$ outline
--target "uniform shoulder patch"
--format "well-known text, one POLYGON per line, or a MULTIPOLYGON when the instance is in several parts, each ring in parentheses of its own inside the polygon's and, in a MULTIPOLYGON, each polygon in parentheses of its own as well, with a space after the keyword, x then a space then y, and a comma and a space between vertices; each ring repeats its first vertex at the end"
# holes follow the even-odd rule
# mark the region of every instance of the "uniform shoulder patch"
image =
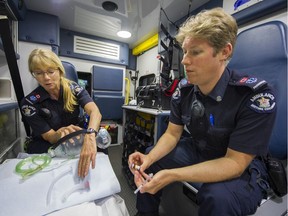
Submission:
POLYGON ((184 78, 180 80, 177 87, 172 96, 173 99, 177 99, 181 97, 181 90, 187 87, 189 87, 194 86, 185 78, 184 78))
POLYGON ((21 108, 21 112, 22 112, 24 116, 30 117, 34 115, 35 113, 36 115, 36 108, 34 106, 30 105, 23 105, 21 108))
POLYGON ((230 84, 238 86, 246 86, 255 91, 259 89, 263 86, 267 85, 267 82, 265 80, 255 77, 245 76, 241 76, 243 77, 237 78, 237 79, 232 81, 232 84, 230 81, 230 84))
POLYGON ((174 99, 178 99, 181 95, 181 92, 179 87, 177 87, 172 95, 173 100, 174 99))
POLYGON ((77 96, 83 91, 83 88, 81 86, 74 82, 72 82, 70 86, 71 89, 73 93, 77 96))
POLYGON ((269 113, 274 112, 274 111, 276 108, 276 104, 275 97, 272 93, 268 92, 263 92, 254 95, 249 99, 248 106, 253 110, 259 113, 269 113))

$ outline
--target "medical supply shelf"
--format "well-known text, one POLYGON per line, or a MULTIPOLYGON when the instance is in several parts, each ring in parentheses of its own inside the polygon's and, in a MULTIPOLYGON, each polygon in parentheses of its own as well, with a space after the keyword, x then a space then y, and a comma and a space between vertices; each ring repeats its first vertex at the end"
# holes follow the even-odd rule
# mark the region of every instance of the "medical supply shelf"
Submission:
POLYGON ((12 102, 8 103, 0 102, 0 138, 1 136, 0 145, 0 165, 5 159, 13 157, 18 154, 18 146, 20 146, 19 115, 19 111, 17 102, 12 102))
POLYGON ((129 155, 136 151, 144 153, 147 147, 155 145, 158 139, 159 139, 166 129, 168 124, 170 111, 167 110, 163 111, 155 109, 143 108, 136 106, 123 106, 123 143, 122 166, 125 176, 130 186, 135 190, 135 185, 133 180, 133 176, 129 169, 128 164, 128 159, 129 155))

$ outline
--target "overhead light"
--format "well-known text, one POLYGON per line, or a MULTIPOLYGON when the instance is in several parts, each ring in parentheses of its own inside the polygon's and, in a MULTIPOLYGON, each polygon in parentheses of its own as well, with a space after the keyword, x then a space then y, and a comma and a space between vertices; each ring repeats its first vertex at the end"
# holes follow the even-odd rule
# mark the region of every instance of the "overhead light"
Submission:
POLYGON ((131 33, 129 31, 121 30, 117 32, 117 35, 122 38, 130 38, 131 37, 131 33))

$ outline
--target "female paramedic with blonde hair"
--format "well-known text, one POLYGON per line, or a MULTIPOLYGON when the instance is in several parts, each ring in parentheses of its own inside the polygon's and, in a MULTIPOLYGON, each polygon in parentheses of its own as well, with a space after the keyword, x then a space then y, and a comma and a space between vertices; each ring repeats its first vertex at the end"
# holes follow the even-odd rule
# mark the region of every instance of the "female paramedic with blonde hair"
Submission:
POLYGON ((21 111, 24 117, 32 129, 32 139, 27 147, 27 152, 31 154, 34 153, 43 153, 47 152, 49 148, 61 138, 68 134, 81 129, 78 125, 80 121, 79 116, 81 106, 90 118, 88 128, 95 133, 85 134, 78 165, 78 176, 85 177, 88 173, 91 162, 94 169, 95 167, 95 160, 97 151, 95 135, 99 128, 102 116, 98 108, 86 90, 81 87, 76 83, 65 78, 65 70, 61 61, 55 53, 48 49, 36 49, 31 52, 28 60, 29 70, 31 74, 40 85, 24 98, 21 100, 21 111))

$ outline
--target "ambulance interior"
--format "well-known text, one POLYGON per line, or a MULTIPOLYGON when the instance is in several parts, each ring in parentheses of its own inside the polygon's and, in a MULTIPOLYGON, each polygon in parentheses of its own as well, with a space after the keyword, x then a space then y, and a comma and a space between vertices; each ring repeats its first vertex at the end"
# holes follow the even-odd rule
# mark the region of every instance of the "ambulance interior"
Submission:
MULTIPOLYGON (((34 215, 58 215, 136 215, 136 204, 135 185, 128 164, 128 155, 135 151, 145 152, 146 148, 155 144, 166 129, 169 119, 171 94, 175 91, 175 81, 186 77, 181 62, 181 48, 173 46, 173 40, 178 28, 188 17, 206 9, 221 7, 234 16, 239 26, 237 42, 232 60, 229 64, 240 71, 253 70, 255 75, 260 75, 271 82, 277 91, 278 99, 277 116, 269 146, 272 156, 280 160, 287 170, 287 0, 250 0, 246 1, 214 0, 65 0, 58 1, 51 0, 0 0, 0 138, 0 173, 1 203, 5 203, 0 211, 0 215, 34 215), (76 170, 76 160, 57 167, 62 161, 54 161, 56 168, 48 172, 39 173, 22 182, 14 169, 24 152, 24 144, 29 128, 23 121, 19 109, 19 100, 36 88, 37 83, 32 76, 28 76, 28 56, 34 48, 45 48, 53 50, 60 57, 68 77, 87 90, 101 111, 102 117, 101 126, 106 127, 112 138, 107 155, 101 153, 97 159, 100 165, 89 174, 89 187, 84 183, 76 187, 70 176, 65 191, 56 183, 63 182, 76 170), (164 59, 171 61, 170 67, 164 75, 162 69, 165 65, 164 59), (119 37, 116 33, 122 30, 130 32, 130 36, 119 37), (43 187, 42 181, 56 182, 43 187), (98 173, 104 173, 100 178, 98 173)), ((200 184, 188 182, 176 182, 164 189, 160 209, 160 215, 175 216, 197 215, 197 205, 196 196, 200 184)), ((272 194, 267 199, 263 200, 254 216, 287 215, 287 194, 280 197, 272 194)))

